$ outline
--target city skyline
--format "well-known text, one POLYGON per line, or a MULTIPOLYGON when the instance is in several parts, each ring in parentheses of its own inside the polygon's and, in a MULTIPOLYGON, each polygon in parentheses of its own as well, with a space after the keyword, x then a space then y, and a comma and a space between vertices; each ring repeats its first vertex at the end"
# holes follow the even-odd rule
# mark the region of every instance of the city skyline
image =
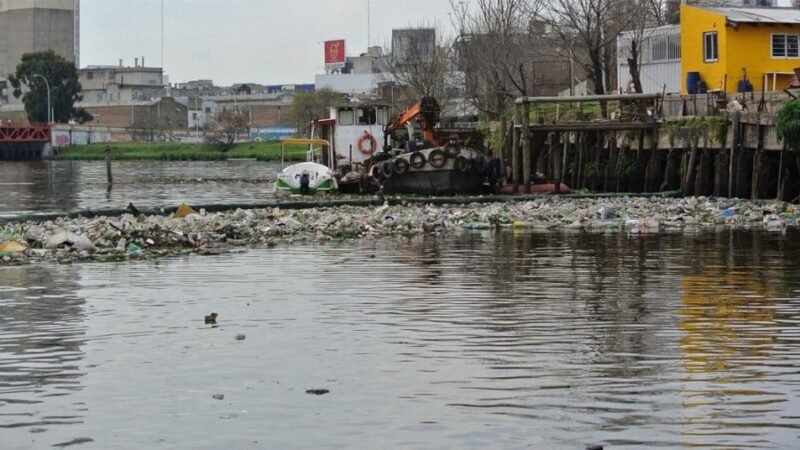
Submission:
MULTIPOLYGON (((333 2, 322 0, 299 0, 295 2, 278 2, 274 0, 234 0, 221 10, 212 0, 165 0, 164 70, 172 83, 201 79, 211 79, 218 84, 245 82, 272 84, 313 83, 315 74, 324 72, 323 45, 324 40, 341 38, 347 41, 348 55, 356 56, 367 49, 367 0, 346 0, 333 2)), ((161 62, 161 0, 82 0, 81 5, 81 66, 117 64, 122 58, 125 65, 134 65, 134 58, 144 58, 148 66, 159 66, 161 62)), ((387 0, 371 0, 371 44, 385 47, 390 43, 391 29, 423 25, 435 25, 446 30, 450 28, 450 0, 405 0, 401 8, 387 0)))

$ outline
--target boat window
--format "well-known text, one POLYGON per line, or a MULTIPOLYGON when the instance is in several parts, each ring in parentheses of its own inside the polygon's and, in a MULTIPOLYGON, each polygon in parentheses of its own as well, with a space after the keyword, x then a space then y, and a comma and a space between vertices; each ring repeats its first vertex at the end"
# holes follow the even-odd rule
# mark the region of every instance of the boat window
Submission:
POLYGON ((358 108, 358 125, 372 125, 376 124, 377 118, 376 112, 375 108, 358 108))
POLYGON ((344 108, 339 110, 338 115, 338 119, 337 123, 341 126, 352 126, 354 123, 354 113, 353 109, 349 108, 344 108))
POLYGON ((377 114, 378 124, 383 125, 387 124, 388 122, 388 110, 384 108, 381 108, 377 110, 377 114))

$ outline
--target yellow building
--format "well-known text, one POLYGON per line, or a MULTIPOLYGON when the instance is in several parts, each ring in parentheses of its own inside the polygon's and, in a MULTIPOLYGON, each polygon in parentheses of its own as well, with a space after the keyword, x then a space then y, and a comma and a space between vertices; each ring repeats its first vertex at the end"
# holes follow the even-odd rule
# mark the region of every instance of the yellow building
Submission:
POLYGON ((794 69, 800 67, 800 10, 791 8, 744 8, 698 7, 681 4, 682 93, 690 93, 687 79, 690 73, 697 73, 709 91, 725 89, 729 93, 739 92, 740 80, 748 80, 753 90, 759 92, 766 83, 766 90, 781 90, 788 87, 794 76, 794 69))

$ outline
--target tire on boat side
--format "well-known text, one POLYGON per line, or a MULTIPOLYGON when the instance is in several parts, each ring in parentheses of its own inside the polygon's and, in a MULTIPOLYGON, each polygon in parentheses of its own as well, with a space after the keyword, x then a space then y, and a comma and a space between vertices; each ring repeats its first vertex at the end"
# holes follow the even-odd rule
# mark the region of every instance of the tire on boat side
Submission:
POLYGON ((375 179, 381 180, 383 177, 382 171, 380 165, 375 165, 371 167, 370 172, 370 176, 375 179))
POLYGON ((469 171, 470 169, 470 163, 468 159, 463 156, 458 156, 455 160, 455 166, 456 170, 461 171, 459 172, 465 173, 469 171))
POLYGON ((434 149, 429 153, 428 160, 429 164, 434 168, 438 169, 443 167, 446 163, 448 158, 446 153, 441 149, 434 149))
POLYGON ((402 158, 398 158, 394 160, 393 165, 394 173, 398 175, 402 175, 406 173, 409 168, 409 163, 407 159, 402 158))
POLYGON ((424 154, 418 151, 411 154, 409 158, 410 166, 415 169, 422 169, 425 165, 427 161, 424 154))
POLYGON ((383 177, 388 179, 389 178, 393 175, 394 171, 394 166, 393 161, 389 160, 385 161, 380 165, 381 173, 383 177))

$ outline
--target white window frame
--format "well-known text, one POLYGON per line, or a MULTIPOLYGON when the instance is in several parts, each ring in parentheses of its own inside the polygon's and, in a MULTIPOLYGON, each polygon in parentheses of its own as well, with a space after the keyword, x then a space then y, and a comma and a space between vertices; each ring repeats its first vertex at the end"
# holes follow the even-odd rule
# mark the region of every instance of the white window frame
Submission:
POLYGON ((703 39, 702 48, 704 60, 705 63, 714 63, 719 61, 719 46, 718 31, 712 31, 708 32, 703 32, 703 39), (707 58, 708 54, 707 49, 707 36, 714 36, 715 38, 713 41, 714 58, 707 58))
POLYGON ((789 56, 789 47, 788 36, 795 36, 798 41, 798 47, 800 47, 800 34, 796 33, 770 33, 770 54, 771 59, 800 59, 800 48, 798 48, 798 52, 797 56, 789 56), (774 42, 775 36, 784 36, 784 44, 785 56, 775 56, 774 42))

